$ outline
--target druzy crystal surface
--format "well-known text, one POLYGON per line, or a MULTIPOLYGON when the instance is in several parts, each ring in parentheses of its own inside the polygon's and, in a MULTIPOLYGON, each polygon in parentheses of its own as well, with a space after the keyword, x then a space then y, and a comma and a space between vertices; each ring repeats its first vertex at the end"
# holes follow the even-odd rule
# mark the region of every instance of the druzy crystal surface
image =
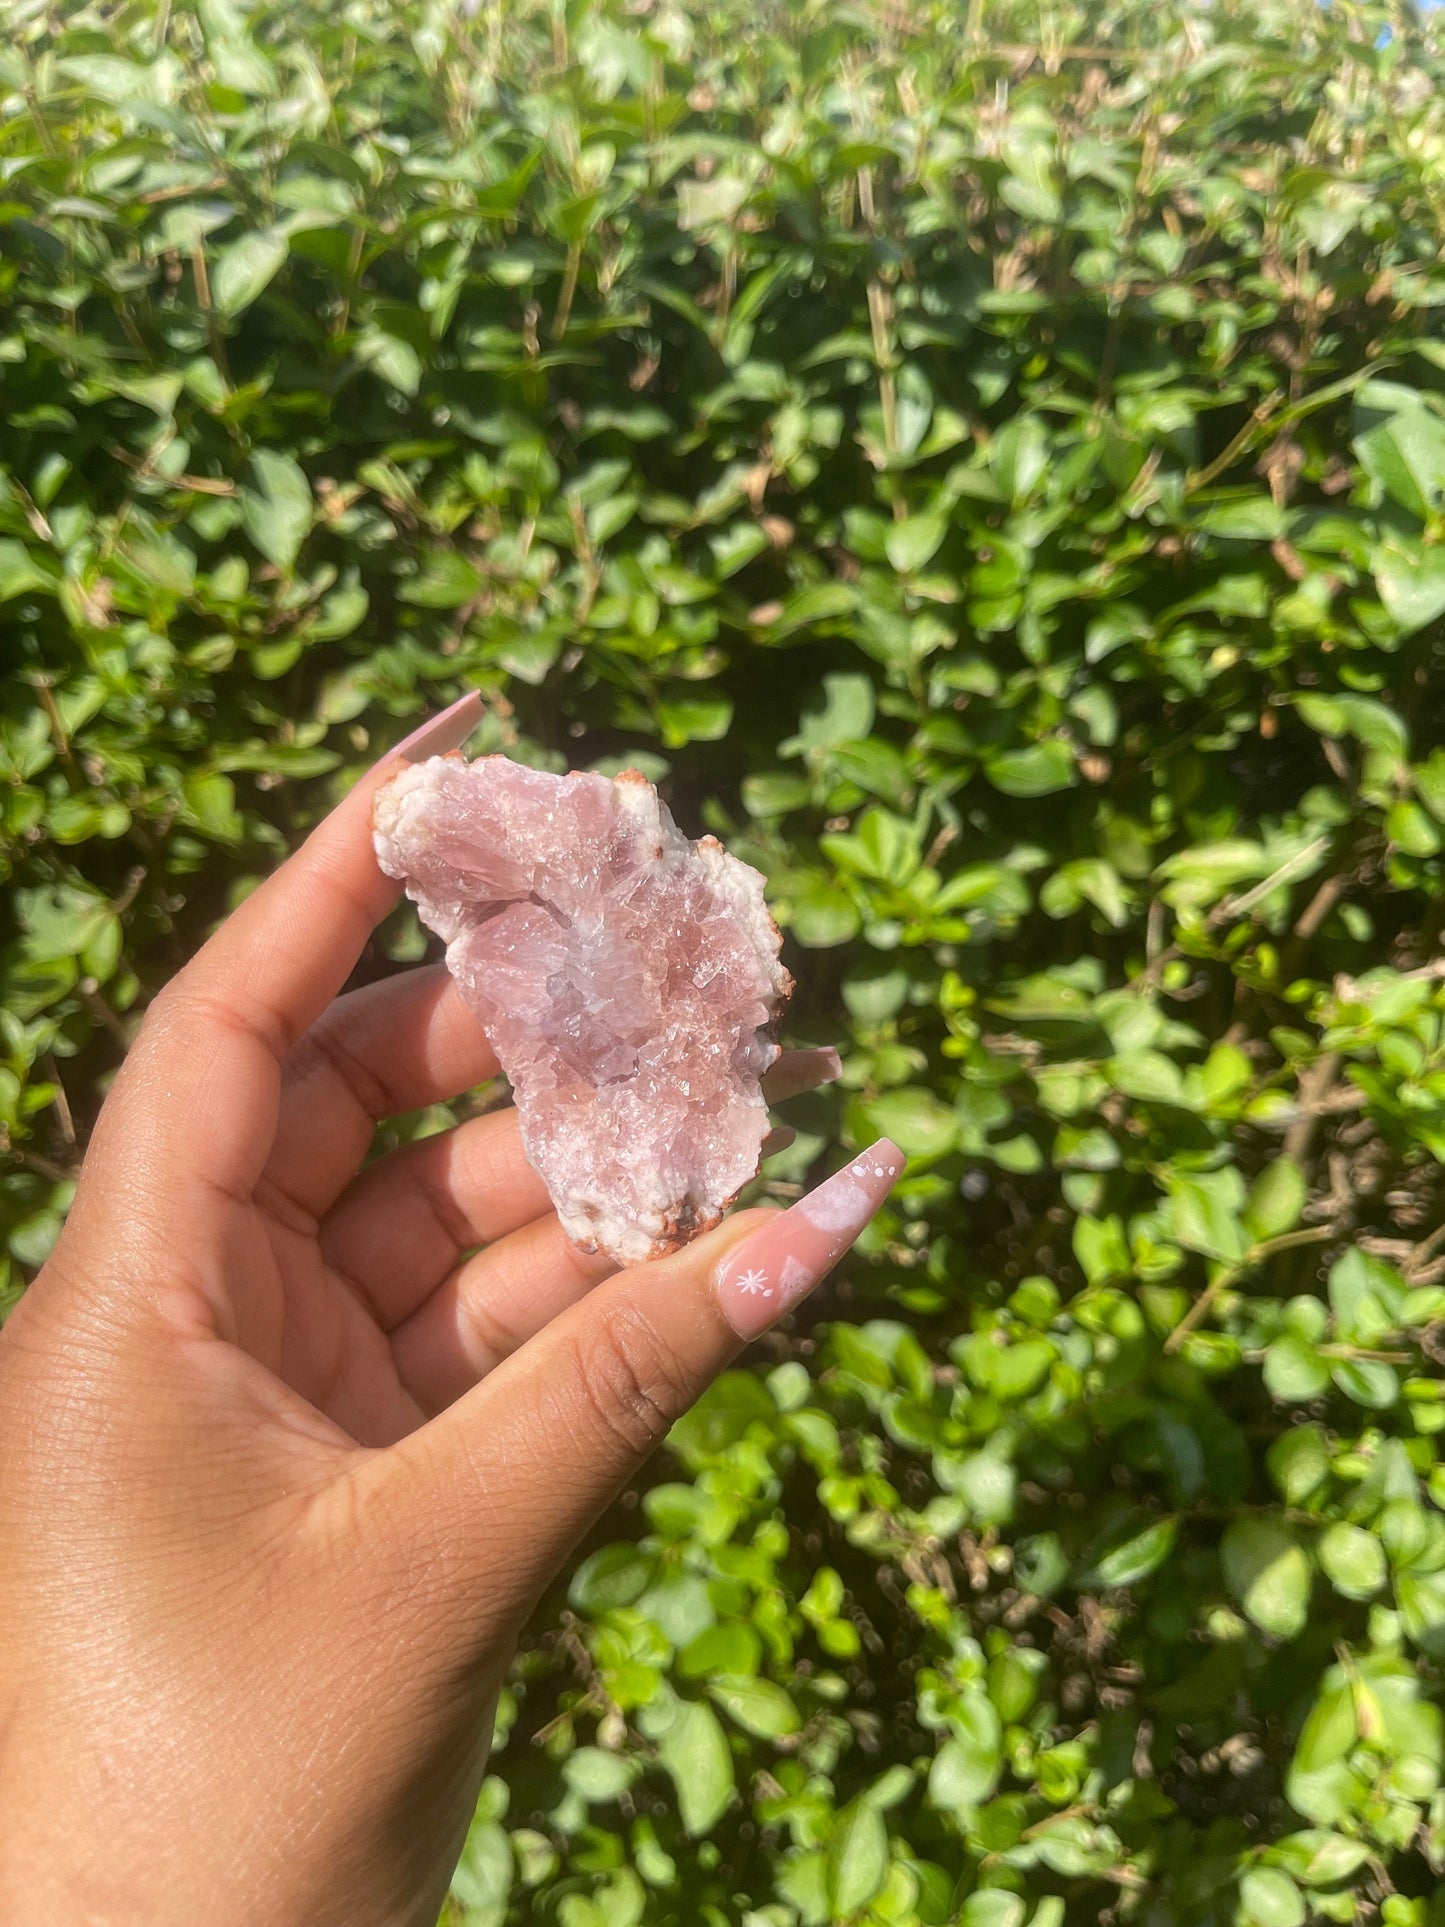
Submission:
POLYGON ((576 1243, 627 1264, 666 1254, 713 1224, 757 1169, 769 1117, 758 1079, 778 1054, 771 1032, 791 988, 759 875, 708 836, 694 843, 681 833, 651 784, 638 773, 547 775, 492 755, 472 762, 447 755, 409 766, 378 793, 373 806, 374 844, 383 870, 404 882, 426 925, 440 937, 462 997, 481 1022, 512 1085, 527 1157, 546 1183, 564 1229, 576 1243))

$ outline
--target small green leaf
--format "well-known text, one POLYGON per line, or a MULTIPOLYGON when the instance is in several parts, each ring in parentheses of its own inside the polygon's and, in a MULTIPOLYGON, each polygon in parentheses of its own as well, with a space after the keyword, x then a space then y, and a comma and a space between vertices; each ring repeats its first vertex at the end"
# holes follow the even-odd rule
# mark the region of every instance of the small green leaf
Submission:
POLYGON ((212 299, 217 312, 228 318, 238 315, 253 303, 270 283, 287 257, 288 243, 285 236, 273 230, 263 230, 246 235, 221 253, 211 277, 212 299))
POLYGON ((313 496, 304 472, 292 457, 272 449, 258 449, 251 457, 256 486, 244 488, 241 496, 244 525, 258 549, 277 567, 288 571, 295 561, 313 519, 313 496))
POLYGON ((1350 1877, 1369 1859, 1369 1843, 1322 1829, 1305 1829, 1278 1840, 1269 1848, 1269 1858, 1303 1885, 1317 1887, 1331 1885, 1350 1877))
POLYGON ((802 1723, 797 1707, 782 1687, 764 1678, 741 1678, 723 1676, 709 1682, 708 1691, 716 1702, 738 1726, 762 1738, 776 1739, 791 1736, 800 1730, 802 1723))
POLYGON ((673 1718, 657 1740, 661 1761, 674 1781, 679 1810, 686 1832, 695 1836, 709 1832, 727 1807, 734 1790, 733 1764, 725 1733, 712 1709, 701 1701, 678 1700, 673 1718))
POLYGON ((356 354, 360 361, 391 386, 407 396, 415 396, 421 384, 423 365, 417 350, 406 340, 374 326, 362 332, 356 343, 356 354))
POLYGON ((1377 548, 1371 566, 1382 603, 1405 635, 1412 634, 1445 613, 1445 547, 1408 546, 1398 541, 1386 541, 1377 548))
POLYGON ((974 1690, 964 1694, 957 1703, 951 1722, 955 1730, 936 1754, 929 1773, 928 1790, 933 1804, 963 1819, 993 1793, 1002 1765, 1002 1725, 997 1711, 985 1694, 974 1690))
POLYGON ((1032 798, 1051 794, 1071 786, 1075 780, 1074 755, 1069 745, 1056 739, 1048 739, 1021 749, 1000 753, 987 760, 984 767, 989 781, 1004 794, 1016 798, 1032 798))
POLYGON ((562 1772, 568 1785, 590 1803, 608 1803, 617 1799, 635 1780, 640 1769, 640 1762, 635 1758, 592 1746, 577 1748, 563 1763, 562 1772))
POLYGON ((1221 1545, 1221 1558, 1226 1584, 1249 1618, 1263 1631, 1281 1640, 1293 1639, 1302 1629, 1307 1618, 1311 1579, 1310 1560, 1288 1529, 1266 1520, 1241 1519, 1227 1526, 1221 1545))
POLYGON ((858 1913, 880 1890, 888 1872, 889 1850, 886 1823, 877 1807, 863 1799, 848 1805, 839 1816, 828 1848, 825 1879, 827 1895, 834 1919, 845 1920, 858 1913))
POLYGON ((940 546, 947 531, 947 522, 941 515, 920 513, 892 523, 885 534, 884 545, 887 558, 895 569, 904 574, 916 572, 932 558, 940 546))
POLYGON ((442 549, 428 555, 419 574, 401 581, 397 593, 402 601, 423 608, 450 609, 459 607, 473 600, 481 589, 483 578, 473 563, 455 549, 442 549))
POLYGON ((1267 1166, 1256 1179, 1248 1194, 1244 1214, 1245 1225, 1256 1241, 1264 1241, 1283 1234, 1297 1226, 1307 1195, 1305 1180, 1296 1163, 1289 1157, 1280 1157, 1267 1166))
POLYGON ((936 1158, 945 1154, 956 1142, 959 1126, 957 1115, 923 1086, 885 1092, 867 1102, 865 1108, 868 1124, 874 1135, 889 1136, 909 1157, 936 1158))
POLYGON ((858 933, 862 923, 861 915, 852 897, 844 890, 821 880, 811 884, 792 898, 789 917, 790 926, 800 942, 812 948, 827 948, 847 942, 858 933))
POLYGON ((1264 1383, 1274 1397, 1300 1403, 1317 1397, 1329 1383, 1330 1371, 1329 1362, 1320 1355, 1316 1347, 1297 1333, 1289 1333, 1270 1344, 1266 1350, 1263 1371, 1264 1383))
POLYGON ((0 603, 36 589, 51 590, 56 585, 57 575, 48 562, 32 555, 21 542, 0 538, 0 603))
POLYGON ((1267 1461, 1269 1472, 1282 1496, 1292 1504, 1299 1504, 1320 1486, 1329 1475, 1330 1457, 1323 1429, 1313 1423, 1293 1427, 1281 1433, 1268 1448, 1267 1461))
POLYGON ((1353 1359, 1334 1363, 1331 1375, 1338 1389, 1356 1404, 1371 1410, 1386 1410, 1397 1403, 1400 1391, 1399 1378, 1393 1366, 1380 1360, 1353 1359))
POLYGON ((1305 1902, 1293 1880, 1280 1869, 1259 1866, 1245 1873, 1240 1882, 1240 1904, 1236 1919, 1239 1927, 1302 1927, 1306 1917, 1305 1902))
POLYGON ((501 1927, 506 1915, 514 1868, 511 1844, 506 1830, 492 1818, 479 1815, 472 1824, 451 1884, 451 1892, 465 1910, 468 1927, 501 1927))
POLYGON ((597 1612, 632 1604, 647 1588, 655 1576, 655 1562, 637 1547, 627 1544, 615 1544, 603 1547, 583 1561, 574 1574, 568 1590, 569 1601, 578 1611, 597 1612))
POLYGON ((1336 1591, 1351 1599, 1366 1599, 1382 1589, 1387 1577, 1387 1564, 1383 1546, 1373 1533, 1347 1523, 1334 1523, 1322 1533, 1317 1544, 1317 1556, 1322 1569, 1336 1591))
POLYGON ((1158 1568, 1172 1551, 1177 1534, 1177 1522, 1169 1517, 1159 1521, 1118 1545, 1097 1560, 1091 1571, 1083 1576, 1081 1583, 1106 1587, 1126 1587, 1136 1583, 1158 1568))

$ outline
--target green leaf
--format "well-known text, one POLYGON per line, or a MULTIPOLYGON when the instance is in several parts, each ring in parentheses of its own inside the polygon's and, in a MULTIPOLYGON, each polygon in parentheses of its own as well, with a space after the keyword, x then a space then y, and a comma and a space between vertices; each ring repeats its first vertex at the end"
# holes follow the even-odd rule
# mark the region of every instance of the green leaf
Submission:
POLYGON ((722 1726, 710 1707, 700 1701, 678 1700, 673 1718, 658 1739, 659 1756, 674 1783, 680 1816, 687 1832, 694 1836, 709 1833, 727 1807, 735 1790, 732 1758, 722 1726))
POLYGON ((251 464, 256 486, 243 488, 241 495, 244 526, 259 550, 280 569, 289 571, 312 524, 313 504, 310 486, 300 465, 289 455, 275 450, 259 449, 253 454, 251 464))
POLYGON ((904 574, 912 573, 922 568, 937 552, 947 531, 947 523, 944 517, 934 514, 918 514, 892 523, 885 534, 884 545, 887 558, 895 569, 904 574))
POLYGON ((35 557, 18 541, 0 538, 0 603, 36 589, 49 590, 55 586, 56 574, 39 557, 35 557))
POLYGON ((1412 634, 1445 613, 1445 547, 1408 546, 1398 541, 1385 541, 1376 550, 1371 564, 1381 602, 1405 635, 1412 634))
POLYGON ((1385 1552, 1378 1538, 1362 1528, 1344 1523, 1334 1523, 1322 1533, 1317 1544, 1317 1556, 1322 1569, 1336 1591, 1351 1599, 1367 1599, 1382 1589, 1388 1575, 1385 1552))
POLYGON ((933 1804, 965 1820, 993 1792, 1001 1769, 1003 1726, 991 1701, 982 1692, 970 1691, 959 1699, 951 1723, 955 1729, 936 1754, 929 1773, 928 1790, 933 1804))
POLYGON ((1019 1894, 998 1888, 974 1892, 966 1898, 957 1917, 959 1927, 1024 1927, 1028 1904, 1019 1894))
POLYGON ((1318 1488, 1329 1475, 1331 1461, 1325 1434, 1320 1426, 1312 1423, 1293 1427, 1279 1435, 1269 1447, 1267 1461, 1271 1477, 1284 1498, 1292 1504, 1299 1504, 1318 1488))
POLYGON ((886 1823, 877 1808, 865 1800, 857 1800, 840 1813, 828 1848, 826 1864, 826 1891, 833 1919, 846 1920, 859 1912, 881 1889, 889 1867, 889 1849, 886 1823))
POLYGON ((1310 1712, 1301 1731, 1293 1765, 1295 1771, 1310 1774, 1318 1773, 1351 1750, 1359 1737, 1356 1696, 1349 1682, 1336 1669, 1326 1676, 1326 1683, 1310 1712))
POLYGON ((1021 749, 999 753, 985 762, 985 773, 992 785, 1006 795, 1017 798, 1032 798, 1051 794, 1071 786, 1075 780, 1075 766, 1073 752, 1067 744, 1056 739, 1049 739, 1021 749))
POLYGON ((738 1726, 759 1737, 773 1739, 788 1737, 801 1730, 802 1722, 797 1707, 782 1687, 765 1678, 743 1678, 722 1676, 709 1682, 708 1691, 717 1703, 738 1726))
POLYGON ((1146 1102, 1182 1104, 1184 1096, 1182 1075, 1174 1061, 1159 1051, 1139 1050, 1126 1053, 1111 1060, 1106 1070, 1110 1083, 1124 1095, 1146 1102))
POLYGON ((1314 1887, 1328 1886, 1349 1878, 1368 1860, 1370 1849, 1366 1842, 1321 1829, 1305 1829, 1286 1836, 1273 1844, 1269 1850, 1269 1858, 1304 1885, 1314 1887))
POLYGON ((1337 1388, 1354 1403, 1371 1410, 1387 1410, 1398 1402, 1400 1389, 1398 1375, 1390 1363, 1374 1360, 1346 1360, 1333 1365, 1331 1375, 1337 1388))
POLYGON ((285 236, 272 229, 249 233, 222 251, 211 275, 212 298, 216 311, 227 319, 238 315, 251 305, 267 287, 286 259, 289 244, 285 236))
POLYGON ((1264 1382, 1275 1398, 1296 1402, 1308 1400, 1318 1396, 1330 1382, 1330 1363, 1321 1356, 1315 1346, 1298 1334, 1290 1333, 1271 1343, 1266 1350, 1263 1372, 1264 1382))
POLYGON ((1219 1171, 1194 1174, 1169 1171, 1166 1178, 1172 1209, 1174 1235, 1184 1247, 1230 1264, 1241 1261, 1250 1244, 1242 1220, 1244 1197, 1242 1181, 1233 1165, 1219 1171))
POLYGON ((790 926, 800 942, 812 948, 827 948, 848 942, 861 928, 861 915, 852 897, 844 890, 821 880, 809 885, 792 898, 789 919, 790 926))
POLYGON ((865 675, 852 673, 834 673, 823 676, 824 701, 821 709, 804 714, 797 734, 778 745, 782 756, 825 752, 866 738, 873 725, 875 713, 875 695, 872 680, 865 675))
POLYGON ((563 1762, 562 1773, 568 1785, 590 1803, 609 1803, 616 1800, 635 1780, 641 1765, 637 1759, 592 1746, 579 1748, 563 1762))
POLYGON ((1098 1559, 1090 1571, 1082 1577, 1081 1583, 1105 1587, 1129 1587, 1154 1571, 1167 1559, 1173 1548, 1177 1534, 1177 1521, 1169 1518, 1160 1520, 1118 1545, 1098 1559))
POLYGON ((726 737, 733 719, 734 707, 731 697, 717 695, 659 702, 657 715, 664 747, 671 749, 683 748, 692 741, 717 741, 726 737))
POLYGON ((1308 1613, 1311 1579, 1310 1559, 1291 1532, 1270 1521, 1244 1518, 1228 1525, 1221 1541, 1221 1558, 1225 1580, 1230 1592, 1257 1627, 1282 1641, 1292 1639, 1303 1629, 1308 1613))
POLYGON ((1445 1571, 1422 1572, 1401 1572, 1396 1576, 1395 1591, 1401 1624, 1409 1639, 1437 1661, 1445 1657, 1445 1571))
POLYGON ((873 1134, 890 1137, 908 1156, 925 1159, 943 1156, 956 1142, 960 1123, 955 1113, 942 1103, 927 1088, 917 1087, 886 1092, 868 1101, 865 1108, 868 1124, 873 1134))
POLYGON ((512 1851, 507 1832, 493 1819, 479 1816, 471 1827, 458 1865, 452 1877, 451 1890, 454 1897, 467 1912, 468 1927, 502 1927, 506 1915, 514 1868, 512 1851))
POLYGON ((598 1612, 632 1604, 647 1588, 655 1576, 654 1561, 635 1546, 623 1543, 602 1547, 584 1560, 573 1575, 568 1592, 569 1602, 580 1612, 598 1612))
POLYGON ((1262 1242, 1292 1230, 1297 1225, 1307 1198, 1307 1187, 1299 1166, 1289 1157, 1280 1157, 1267 1166, 1256 1179, 1249 1192, 1244 1211, 1244 1224, 1255 1240, 1262 1242))
POLYGON ((1287 1874, 1277 1868, 1257 1867, 1245 1873, 1240 1880, 1240 1904, 1236 1919, 1239 1927, 1302 1927, 1306 1917, 1305 1903, 1297 1887, 1287 1874))
POLYGON ((1202 532, 1228 539, 1272 542, 1284 536, 1286 521, 1284 510, 1265 493, 1251 493, 1215 503, 1205 509, 1197 523, 1202 532))
POLYGON ((427 557, 419 574, 402 582, 397 592, 404 602, 425 608, 448 609, 459 607, 475 599, 482 586, 483 578, 476 566, 454 548, 434 552, 427 557))
POLYGON ((421 383, 423 366, 420 355, 409 341, 379 328, 374 327, 364 330, 358 337, 355 350, 358 359, 390 386, 409 397, 417 395, 421 383))
POLYGON ((1428 519, 1445 498, 1445 422, 1416 397, 1390 414, 1377 425, 1355 439, 1354 446, 1365 472, 1375 480, 1389 497, 1422 522, 1428 519))
POLYGON ((236 807, 235 787, 229 777, 215 773, 199 773, 185 779, 182 788, 182 819, 210 838, 223 842, 235 842, 243 834, 243 821, 236 807))

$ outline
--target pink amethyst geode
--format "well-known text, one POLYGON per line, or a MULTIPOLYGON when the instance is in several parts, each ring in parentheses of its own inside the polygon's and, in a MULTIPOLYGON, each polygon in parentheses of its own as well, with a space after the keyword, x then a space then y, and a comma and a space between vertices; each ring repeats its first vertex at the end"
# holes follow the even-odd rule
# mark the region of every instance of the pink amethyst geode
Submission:
POLYGON ((569 1238, 625 1264, 665 1255, 715 1223, 758 1167, 769 1114, 758 1080, 779 1054, 772 1033, 793 985, 777 958, 781 939, 764 903, 762 877, 710 836, 689 842, 644 776, 541 773, 494 755, 468 762, 454 754, 409 766, 377 793, 373 806, 374 843, 382 870, 403 881, 425 924, 445 941, 447 964, 512 1083, 527 1158, 544 1180, 569 1238))

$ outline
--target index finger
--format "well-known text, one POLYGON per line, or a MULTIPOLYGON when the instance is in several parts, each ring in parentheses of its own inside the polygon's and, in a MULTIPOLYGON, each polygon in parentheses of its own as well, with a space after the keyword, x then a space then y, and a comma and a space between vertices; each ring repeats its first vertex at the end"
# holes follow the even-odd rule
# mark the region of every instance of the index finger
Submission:
POLYGON ((373 853, 369 822, 372 798, 402 760, 416 760, 459 747, 482 717, 482 699, 474 690, 429 721, 367 773, 286 862, 231 915, 158 997, 114 1087, 94 1135, 93 1154, 102 1158, 119 1144, 129 1168, 163 1174, 168 1192, 184 1192, 188 1175, 231 1193, 248 1192, 264 1167, 276 1122, 282 1058, 338 993, 375 926, 396 900, 399 887, 382 873, 373 853))

